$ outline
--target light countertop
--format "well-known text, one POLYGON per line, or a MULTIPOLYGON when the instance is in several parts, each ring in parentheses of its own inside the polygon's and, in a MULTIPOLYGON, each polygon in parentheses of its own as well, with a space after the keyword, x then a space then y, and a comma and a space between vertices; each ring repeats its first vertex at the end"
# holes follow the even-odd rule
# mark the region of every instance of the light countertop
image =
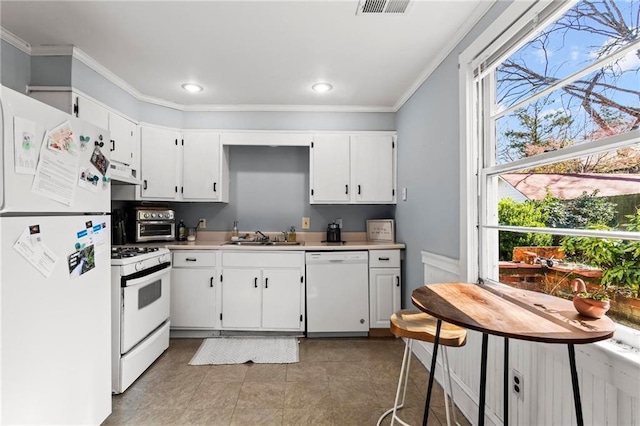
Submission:
MULTIPOLYGON (((366 240, 366 232, 342 232, 343 244, 322 242, 327 234, 323 232, 297 232, 297 240, 302 244, 298 245, 239 245, 227 244, 231 239, 230 232, 200 231, 195 242, 179 241, 157 242, 134 245, 164 247, 173 250, 216 250, 271 251, 338 251, 361 250, 381 250, 404 249, 406 244, 395 242, 375 242, 366 240)), ((266 233, 274 241, 281 233, 266 233)))

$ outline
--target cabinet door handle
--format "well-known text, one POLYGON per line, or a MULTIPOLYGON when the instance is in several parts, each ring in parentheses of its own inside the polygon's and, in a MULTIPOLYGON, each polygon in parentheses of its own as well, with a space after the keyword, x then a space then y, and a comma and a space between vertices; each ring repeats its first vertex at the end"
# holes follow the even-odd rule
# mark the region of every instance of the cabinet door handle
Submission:
POLYGON ((110 152, 111 151, 115 151, 115 140, 110 140, 111 146, 110 152))
POLYGON ((357 194, 360 195, 361 193, 361 185, 357 185, 357 194))
POLYGON ((379 257, 378 260, 381 261, 388 261, 391 259, 388 257, 379 257))
POLYGON ((255 279, 254 277, 254 288, 258 288, 257 282, 258 280, 257 276, 255 279))
POLYGON ((265 288, 268 288, 268 278, 265 278, 265 288))
POLYGON ((399 287, 400 287, 400 277, 398 276, 394 277, 396 278, 396 286, 399 287))
POLYGON ((348 194, 348 185, 345 185, 345 194, 348 194))
POLYGON ((186 258, 185 260, 189 262, 195 262, 198 260, 195 258, 186 258))
POLYGON ((147 180, 144 180, 143 183, 143 189, 146 190, 147 190, 147 180))
POLYGON ((217 184, 215 181, 213 184, 213 191, 216 192, 217 192, 217 184))
POLYGON ((210 280, 210 287, 213 287, 214 285, 214 277, 211 277, 210 280))

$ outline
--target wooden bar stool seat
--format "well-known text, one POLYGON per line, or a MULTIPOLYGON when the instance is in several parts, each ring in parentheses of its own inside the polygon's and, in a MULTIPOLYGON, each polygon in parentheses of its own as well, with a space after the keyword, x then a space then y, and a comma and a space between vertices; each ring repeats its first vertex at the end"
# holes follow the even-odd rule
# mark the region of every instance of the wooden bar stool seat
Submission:
MULTIPOLYGON (((398 417, 397 411, 404 406, 406 394, 413 341, 415 340, 434 343, 437 329, 437 319, 421 311, 408 309, 403 309, 393 314, 390 319, 390 331, 397 337, 406 338, 405 348, 395 400, 394 407, 382 414, 378 421, 378 426, 388 414, 392 413, 391 426, 396 421, 406 426, 410 426, 398 417), (399 403, 401 389, 403 389, 402 401, 399 403)), ((451 418, 453 418, 453 424, 456 425, 455 410, 451 378, 446 347, 460 347, 466 344, 467 330, 449 323, 442 322, 438 344, 443 345, 443 375, 442 381, 444 390, 447 425, 451 426, 451 418), (447 391, 448 386, 451 399, 451 417, 447 391), (446 371, 447 377, 443 376, 446 371)))

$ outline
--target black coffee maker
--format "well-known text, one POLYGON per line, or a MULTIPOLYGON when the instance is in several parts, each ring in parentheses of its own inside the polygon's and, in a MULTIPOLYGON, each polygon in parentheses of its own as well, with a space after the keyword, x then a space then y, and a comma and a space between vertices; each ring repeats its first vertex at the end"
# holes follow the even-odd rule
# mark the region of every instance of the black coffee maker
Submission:
POLYGON ((327 228, 326 241, 328 242, 332 242, 337 243, 341 242, 341 233, 339 225, 336 223, 329 223, 327 228))
POLYGON ((127 243, 127 236, 126 232, 127 220, 128 215, 124 210, 120 209, 114 209, 112 213, 112 245, 122 245, 127 243))

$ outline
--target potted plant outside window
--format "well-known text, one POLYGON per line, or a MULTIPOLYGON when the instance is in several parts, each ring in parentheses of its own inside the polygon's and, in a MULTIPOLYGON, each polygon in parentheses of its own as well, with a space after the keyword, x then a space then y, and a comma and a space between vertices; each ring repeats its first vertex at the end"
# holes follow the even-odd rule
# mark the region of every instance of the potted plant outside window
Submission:
POLYGON ((588 292, 584 280, 577 278, 572 281, 572 289, 574 293, 573 302, 575 308, 581 315, 593 318, 600 318, 606 314, 610 307, 610 299, 606 287, 602 287, 592 292, 588 292))

